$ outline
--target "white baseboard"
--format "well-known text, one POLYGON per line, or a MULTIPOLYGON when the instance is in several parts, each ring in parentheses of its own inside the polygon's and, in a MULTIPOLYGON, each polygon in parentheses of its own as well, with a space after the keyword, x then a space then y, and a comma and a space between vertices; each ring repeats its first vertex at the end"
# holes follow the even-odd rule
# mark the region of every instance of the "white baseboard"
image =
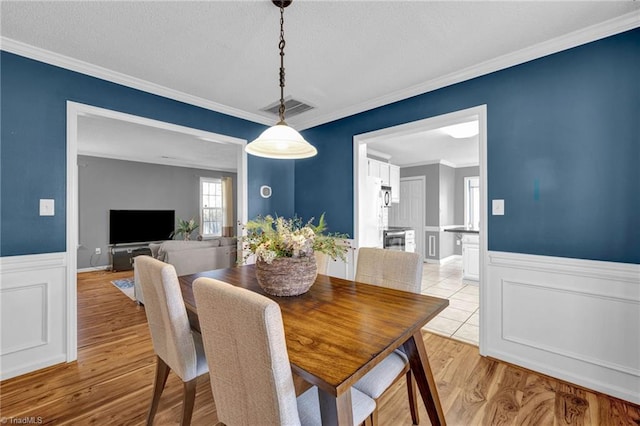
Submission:
POLYGON ((486 279, 482 286, 481 315, 481 328, 484 335, 484 354, 635 403, 640 403, 640 265, 495 252, 489 252, 486 279))
POLYGON ((111 270, 111 266, 109 265, 106 265, 102 266, 93 267, 78 269, 77 272, 79 273, 96 271, 109 270, 111 270))

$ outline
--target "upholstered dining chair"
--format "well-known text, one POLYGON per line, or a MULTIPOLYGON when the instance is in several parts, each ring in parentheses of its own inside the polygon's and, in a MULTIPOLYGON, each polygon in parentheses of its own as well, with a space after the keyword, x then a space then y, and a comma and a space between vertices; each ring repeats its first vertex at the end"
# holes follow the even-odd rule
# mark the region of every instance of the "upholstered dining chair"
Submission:
POLYGON ((173 370, 183 382, 183 401, 181 425, 190 425, 195 398, 197 377, 207 373, 208 367, 200 334, 191 329, 176 272, 174 266, 148 256, 136 256, 135 265, 144 297, 146 314, 156 355, 156 370, 152 400, 147 419, 147 426, 152 424, 158 407, 160 398, 170 371, 173 370))
MULTIPOLYGON (((420 255, 416 253, 373 248, 360 248, 358 252, 355 281, 380 286, 416 293, 421 293, 421 286, 423 262, 420 255)), ((417 386, 410 370, 408 358, 402 350, 398 349, 388 356, 353 386, 377 401, 390 386, 405 375, 406 379, 410 410, 413 423, 417 425, 419 423, 417 386)), ((373 414, 373 421, 377 424, 377 408, 373 414)))
MULTIPOLYGON (((276 302, 260 294, 210 278, 198 278, 194 283, 194 292, 205 350, 210 369, 210 381, 219 421, 228 426, 249 425, 321 425, 317 386, 312 387, 296 398, 280 308, 276 302)), ((357 390, 352 388, 353 417, 355 424, 363 423, 370 424, 371 415, 375 408, 375 401, 357 390)))

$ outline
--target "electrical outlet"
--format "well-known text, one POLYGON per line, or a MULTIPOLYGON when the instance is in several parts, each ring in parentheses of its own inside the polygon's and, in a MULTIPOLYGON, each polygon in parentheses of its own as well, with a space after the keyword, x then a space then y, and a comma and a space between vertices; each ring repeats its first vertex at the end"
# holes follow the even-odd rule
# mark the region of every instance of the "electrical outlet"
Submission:
POLYGON ((101 253, 101 248, 95 248, 95 253, 96 255, 100 255, 101 253))
POLYGON ((460 245, 461 244, 460 240, 456 240, 456 245, 460 245))

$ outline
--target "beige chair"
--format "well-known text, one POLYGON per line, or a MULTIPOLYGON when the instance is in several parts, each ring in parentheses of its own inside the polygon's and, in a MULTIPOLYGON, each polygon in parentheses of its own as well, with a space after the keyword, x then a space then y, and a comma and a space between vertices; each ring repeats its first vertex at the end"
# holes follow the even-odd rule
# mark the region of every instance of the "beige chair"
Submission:
MULTIPOLYGON (((194 283, 194 292, 205 349, 210 368, 210 380, 217 411, 218 420, 228 426, 245 425, 280 425, 321 424, 318 389, 314 386, 296 398, 280 309, 277 303, 257 293, 209 278, 198 278, 194 283)), ((374 400, 352 388, 353 415, 355 424, 370 421, 375 405, 374 400)))
POLYGON ((181 425, 190 425, 195 398, 197 377, 207 373, 208 369, 200 334, 191 330, 185 306, 174 266, 148 256, 137 256, 135 260, 135 265, 144 297, 146 313, 157 361, 153 396, 147 419, 147 425, 151 425, 158 407, 160 398, 170 371, 173 370, 183 382, 183 404, 181 425))
MULTIPOLYGON (((355 281, 416 293, 421 293, 421 284, 423 263, 420 254, 414 253, 373 248, 361 248, 358 253, 356 274, 355 281)), ((384 392, 393 384, 402 377, 406 377, 409 402, 413 424, 417 425, 419 421, 416 384, 411 372, 407 357, 402 350, 396 350, 357 382, 354 387, 371 397, 377 402, 384 392)), ((373 414, 373 422, 377 424, 377 409, 373 414)))

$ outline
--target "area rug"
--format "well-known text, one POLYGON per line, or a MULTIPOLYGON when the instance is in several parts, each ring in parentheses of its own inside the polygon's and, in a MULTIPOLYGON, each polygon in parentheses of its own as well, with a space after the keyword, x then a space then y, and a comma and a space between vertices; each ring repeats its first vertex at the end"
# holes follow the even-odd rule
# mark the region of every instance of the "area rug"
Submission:
POLYGON ((135 301, 134 288, 134 279, 133 277, 127 278, 115 280, 111 281, 111 283, 124 293, 126 296, 135 301))

